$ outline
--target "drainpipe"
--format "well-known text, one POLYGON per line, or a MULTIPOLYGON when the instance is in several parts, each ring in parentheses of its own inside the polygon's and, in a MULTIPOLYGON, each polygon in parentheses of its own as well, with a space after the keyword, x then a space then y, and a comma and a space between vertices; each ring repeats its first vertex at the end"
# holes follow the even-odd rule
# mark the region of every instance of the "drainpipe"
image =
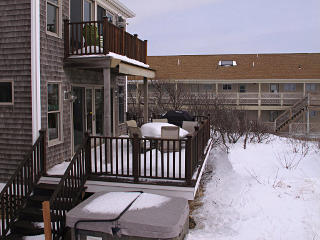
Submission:
POLYGON ((40 86, 40 0, 32 0, 31 3, 31 80, 32 102, 32 139, 33 145, 39 136, 39 131, 41 128, 41 109, 40 86))

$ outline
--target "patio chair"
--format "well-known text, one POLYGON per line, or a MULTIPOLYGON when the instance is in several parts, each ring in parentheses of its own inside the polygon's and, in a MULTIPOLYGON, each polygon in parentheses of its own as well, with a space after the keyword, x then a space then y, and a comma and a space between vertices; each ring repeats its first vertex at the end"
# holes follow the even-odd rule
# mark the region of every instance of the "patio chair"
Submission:
POLYGON ((188 134, 193 134, 195 130, 195 127, 199 125, 200 124, 196 121, 183 121, 182 128, 187 131, 190 133, 188 134))
POLYGON ((163 141, 162 147, 160 141, 160 147, 161 151, 165 152, 174 151, 178 151, 180 150, 179 141, 179 131, 180 131, 179 127, 175 126, 165 126, 161 127, 161 138, 164 139, 171 139, 175 140, 176 139, 178 141, 163 141))
POLYGON ((166 118, 162 119, 152 119, 152 122, 159 122, 164 123, 168 123, 168 119, 164 119, 166 118))
MULTIPOLYGON (((138 127, 136 127, 128 126, 128 129, 129 137, 132 138, 135 136, 133 135, 137 135, 139 139, 143 138, 141 131, 142 130, 138 127)), ((147 151, 151 150, 150 143, 148 140, 146 143, 146 147, 145 149, 144 144, 142 140, 140 143, 140 152, 143 153, 147 152, 147 151)), ((130 143, 133 145, 133 142, 130 143)))

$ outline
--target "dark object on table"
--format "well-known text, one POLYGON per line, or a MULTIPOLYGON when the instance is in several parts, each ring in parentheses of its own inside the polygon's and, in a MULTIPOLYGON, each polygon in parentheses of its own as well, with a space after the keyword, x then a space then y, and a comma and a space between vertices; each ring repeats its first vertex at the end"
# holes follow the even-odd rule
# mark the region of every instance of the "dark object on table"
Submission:
POLYGON ((194 117, 193 117, 186 111, 178 111, 173 110, 169 111, 165 114, 160 117, 165 118, 169 119, 168 120, 168 123, 170 123, 180 127, 182 127, 183 120, 184 121, 194 121, 194 117))

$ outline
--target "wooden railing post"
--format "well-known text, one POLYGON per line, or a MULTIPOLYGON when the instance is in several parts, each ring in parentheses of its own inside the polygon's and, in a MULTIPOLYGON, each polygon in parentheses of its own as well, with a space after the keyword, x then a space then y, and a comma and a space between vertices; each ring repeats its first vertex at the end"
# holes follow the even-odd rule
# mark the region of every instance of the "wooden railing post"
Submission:
POLYGON ((122 40, 121 47, 121 53, 122 55, 126 55, 125 50, 125 31, 123 27, 121 30, 121 36, 122 40))
POLYGON ((90 174, 91 174, 92 170, 91 157, 91 140, 90 136, 88 132, 86 132, 85 135, 86 142, 85 151, 85 157, 87 173, 90 174))
POLYGON ((146 65, 147 63, 147 54, 148 46, 148 42, 146 39, 144 42, 145 53, 144 51, 144 61, 143 61, 146 65))
POLYGON ((50 209, 50 202, 48 201, 44 201, 42 204, 43 216, 44 228, 45 240, 52 240, 51 222, 50 209))
POLYGON ((64 35, 65 51, 65 57, 66 59, 69 55, 70 38, 69 29, 69 19, 65 19, 64 22, 64 35))
POLYGON ((109 53, 109 48, 108 46, 110 39, 108 39, 109 35, 108 36, 109 22, 108 18, 107 16, 103 18, 103 54, 105 55, 109 53))
POLYGON ((47 139, 46 130, 40 130, 41 139, 40 148, 40 161, 41 171, 42 173, 46 173, 47 169, 46 153, 47 151, 47 139))
POLYGON ((192 135, 188 134, 190 135, 187 135, 186 149, 185 160, 185 173, 186 183, 189 187, 191 185, 192 173, 193 170, 192 169, 193 156, 192 147, 192 135))
POLYGON ((137 134, 134 134, 133 137, 133 148, 132 146, 133 154, 133 171, 134 183, 137 183, 139 180, 139 163, 140 145, 140 140, 137 134))
POLYGON ((137 59, 138 59, 138 34, 134 34, 134 57, 132 58, 137 59))

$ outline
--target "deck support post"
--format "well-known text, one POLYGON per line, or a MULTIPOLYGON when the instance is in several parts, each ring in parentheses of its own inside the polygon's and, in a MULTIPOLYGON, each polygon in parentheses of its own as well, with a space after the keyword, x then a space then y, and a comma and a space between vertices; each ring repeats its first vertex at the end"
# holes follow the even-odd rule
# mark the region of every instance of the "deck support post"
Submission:
POLYGON ((110 68, 104 68, 103 70, 104 88, 104 119, 103 117, 104 135, 107 136, 111 136, 111 98, 110 94, 111 88, 111 73, 110 68))
POLYGON ((145 76, 143 81, 144 91, 144 123, 147 123, 148 121, 148 107, 149 103, 148 92, 148 80, 145 76))
POLYGON ((310 131, 310 111, 308 106, 307 111, 307 135, 309 135, 310 131))
POLYGON ((186 183, 189 187, 191 185, 192 175, 192 167, 193 155, 194 157, 192 150, 192 135, 188 134, 190 135, 187 135, 186 149, 185 160, 185 173, 186 183))
POLYGON ((138 183, 139 181, 139 163, 140 145, 140 140, 137 134, 133 134, 133 145, 132 149, 133 153, 133 171, 134 183, 138 183))
POLYGON ((86 142, 85 151, 85 159, 87 174, 91 174, 92 170, 91 161, 91 140, 88 132, 86 132, 85 135, 86 142))

